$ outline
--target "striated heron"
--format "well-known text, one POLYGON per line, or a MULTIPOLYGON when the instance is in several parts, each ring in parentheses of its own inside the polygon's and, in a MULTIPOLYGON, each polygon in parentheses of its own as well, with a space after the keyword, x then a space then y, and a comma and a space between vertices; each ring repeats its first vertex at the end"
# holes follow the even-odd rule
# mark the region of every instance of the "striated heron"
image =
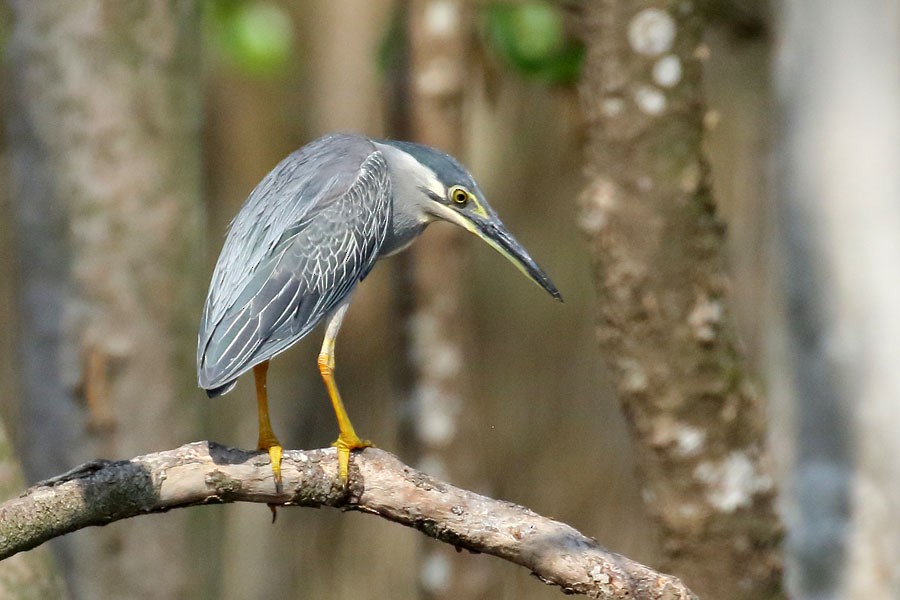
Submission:
POLYGON ((287 156, 256 186, 232 222, 212 277, 200 325, 197 356, 198 382, 211 398, 230 392, 238 377, 252 368, 255 376, 259 425, 258 449, 269 452, 276 483, 280 489, 282 448, 270 425, 267 403, 266 376, 269 360, 308 334, 321 320, 327 323, 318 364, 337 417, 339 432, 337 442, 340 480, 347 482, 350 451, 371 445, 357 436, 346 412, 334 379, 335 341, 353 291, 380 258, 405 249, 432 221, 441 220, 456 224, 488 243, 559 301, 562 297, 547 275, 511 235, 484 198, 472 176, 453 157, 433 148, 410 142, 372 139, 354 134, 328 134, 287 156))

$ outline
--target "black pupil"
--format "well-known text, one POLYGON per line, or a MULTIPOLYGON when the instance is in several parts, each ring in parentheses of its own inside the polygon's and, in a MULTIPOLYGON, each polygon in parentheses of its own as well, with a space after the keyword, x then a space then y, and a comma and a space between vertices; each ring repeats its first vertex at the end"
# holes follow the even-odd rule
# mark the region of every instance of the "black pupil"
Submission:
POLYGON ((455 199, 457 203, 463 203, 467 200, 467 195, 464 191, 458 190, 455 195, 455 199))

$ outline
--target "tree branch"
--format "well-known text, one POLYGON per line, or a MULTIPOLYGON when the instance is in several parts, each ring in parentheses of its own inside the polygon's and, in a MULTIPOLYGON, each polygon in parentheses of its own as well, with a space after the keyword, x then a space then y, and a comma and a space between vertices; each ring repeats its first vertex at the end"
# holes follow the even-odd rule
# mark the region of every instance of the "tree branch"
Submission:
POLYGON ((327 506, 370 513, 415 529, 461 549, 493 555, 528 568, 543 582, 559 586, 563 591, 607 599, 683 599, 696 598, 677 578, 663 574, 608 550, 569 526, 541 516, 523 507, 456 488, 406 466, 389 453, 371 448, 353 456, 349 485, 344 489, 338 482, 335 450, 286 451, 283 466, 284 492, 276 493, 268 460, 265 454, 245 452, 208 442, 196 442, 171 450, 138 457, 128 461, 93 461, 53 479, 38 484, 0 507, 0 560, 35 547, 52 538, 92 525, 103 525, 129 517, 189 506, 235 502, 257 502, 283 506, 327 506))

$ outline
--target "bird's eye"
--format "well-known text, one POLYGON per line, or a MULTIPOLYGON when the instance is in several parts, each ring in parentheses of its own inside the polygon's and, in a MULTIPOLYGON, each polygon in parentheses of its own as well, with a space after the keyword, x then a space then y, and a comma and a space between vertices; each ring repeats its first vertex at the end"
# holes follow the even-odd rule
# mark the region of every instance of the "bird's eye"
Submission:
POLYGON ((450 197, 454 203, 460 206, 464 206, 468 203, 470 195, 464 188, 460 187, 455 187, 450 190, 450 197))

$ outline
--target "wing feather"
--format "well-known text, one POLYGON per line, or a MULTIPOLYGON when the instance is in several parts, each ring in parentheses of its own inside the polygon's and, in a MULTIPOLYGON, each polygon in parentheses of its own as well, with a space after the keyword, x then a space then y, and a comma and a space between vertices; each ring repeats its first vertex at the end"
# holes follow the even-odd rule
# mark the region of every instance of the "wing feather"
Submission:
POLYGON ((384 157, 371 142, 360 136, 339 135, 322 138, 289 156, 271 171, 252 193, 232 223, 215 270, 202 317, 198 345, 198 377, 201 388, 230 390, 229 382, 302 338, 344 300, 373 267, 387 234, 391 216, 390 182, 384 157))

